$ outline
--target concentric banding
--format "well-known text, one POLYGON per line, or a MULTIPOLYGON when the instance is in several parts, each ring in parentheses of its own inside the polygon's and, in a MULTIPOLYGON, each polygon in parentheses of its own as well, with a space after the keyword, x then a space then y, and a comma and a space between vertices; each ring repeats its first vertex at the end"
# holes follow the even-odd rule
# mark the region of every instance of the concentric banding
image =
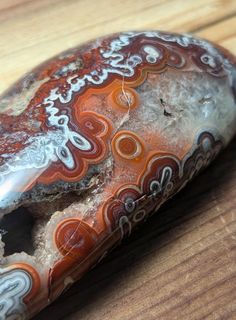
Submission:
POLYGON ((112 144, 113 142, 113 146, 114 152, 115 152, 122 158, 128 160, 133 160, 138 158, 142 155, 143 151, 143 146, 138 136, 133 133, 126 131, 120 131, 114 138, 112 144))
POLYGON ((222 135, 229 141, 234 130, 225 127, 233 123, 236 92, 236 82, 235 71, 229 61, 207 42, 187 36, 148 31, 122 33, 104 38, 56 57, 31 73, 35 88, 26 87, 26 81, 20 82, 16 95, 25 101, 25 90, 31 89, 31 99, 17 110, 0 114, 0 126, 3 133, 0 137, 0 183, 4 194, 6 185, 9 197, 0 202, 1 208, 11 211, 11 206, 38 204, 52 195, 60 201, 73 196, 57 212, 45 209, 45 215, 52 212, 53 216, 42 233, 37 233, 35 261, 47 260, 42 272, 46 277, 47 286, 41 285, 39 277, 33 267, 17 263, 0 271, 0 292, 7 301, 4 305, 0 303, 0 317, 12 316, 26 314, 26 307, 32 315, 32 300, 36 311, 42 300, 44 305, 59 295, 67 285, 81 276, 107 251, 123 237, 129 234, 134 226, 153 213, 171 196, 177 192, 218 154, 223 145, 222 135), (208 102, 214 105, 212 118, 205 122, 200 111, 208 102), (203 88, 195 93, 198 99, 194 100, 195 80, 203 82, 203 88), (213 130, 206 129, 205 124, 219 127, 219 135, 213 130), (220 97, 224 87, 227 96, 223 103, 220 97), (41 249, 41 239, 46 234, 45 248, 41 249), (11 176, 17 176, 18 180, 12 183, 11 176), (14 198, 15 192, 19 192, 19 198, 14 198), (213 94, 208 101, 209 92, 213 94), (222 102, 218 109, 218 101, 222 102))
POLYGON ((157 63, 157 62, 161 57, 162 59, 162 54, 158 49, 157 47, 149 45, 147 45, 143 47, 143 49, 146 54, 146 59, 148 63, 153 64, 157 63))
POLYGON ((139 101, 139 97, 136 91, 133 89, 127 86, 123 86, 122 83, 120 86, 111 93, 109 97, 109 101, 114 107, 118 107, 120 109, 124 112, 137 108, 140 102, 139 101))
POLYGON ((41 281, 38 272, 30 265, 23 263, 18 264, 16 263, 9 267, 0 269, 0 297, 1 295, 0 304, 0 318, 3 319, 11 318, 24 319, 24 314, 26 311, 26 304, 30 308, 31 303, 32 305, 33 300, 40 290, 41 288, 41 281))
POLYGON ((54 240, 58 249, 62 255, 68 255, 76 259, 80 258, 84 258, 91 250, 95 246, 97 238, 97 234, 95 230, 87 224, 81 220, 74 218, 69 218, 62 221, 56 228, 54 236, 54 240))

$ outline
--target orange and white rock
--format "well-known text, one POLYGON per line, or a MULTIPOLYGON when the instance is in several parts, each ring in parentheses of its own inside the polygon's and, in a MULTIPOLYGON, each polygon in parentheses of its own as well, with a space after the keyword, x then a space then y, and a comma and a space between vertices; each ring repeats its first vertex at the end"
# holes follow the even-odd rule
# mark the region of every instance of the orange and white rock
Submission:
POLYGON ((153 31, 121 33, 104 37, 63 53, 48 61, 29 73, 0 97, 0 225, 1 233, 0 252, 1 256, 0 279, 0 319, 29 318, 57 297, 69 285, 78 279, 139 223, 156 211, 165 201, 180 190, 226 146, 236 131, 236 59, 225 50, 206 41, 188 36, 153 31), (26 245, 25 240, 15 234, 15 229, 32 235, 30 242, 26 245))

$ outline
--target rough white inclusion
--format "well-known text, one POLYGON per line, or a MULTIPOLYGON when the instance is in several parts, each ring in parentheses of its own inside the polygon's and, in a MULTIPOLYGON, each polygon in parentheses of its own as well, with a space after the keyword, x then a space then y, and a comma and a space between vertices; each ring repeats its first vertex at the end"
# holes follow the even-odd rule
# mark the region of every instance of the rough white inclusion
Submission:
POLYGON ((149 75, 148 80, 137 89, 141 98, 141 102, 139 107, 124 125, 123 129, 133 130, 139 134, 145 131, 152 132, 167 139, 170 145, 177 149, 187 143, 192 143, 197 132, 207 129, 215 131, 223 137, 227 144, 235 132, 236 122, 236 106, 229 83, 227 78, 215 78, 205 73, 195 72, 196 73, 168 71, 166 73, 155 75, 149 75), (168 114, 164 113, 164 109, 168 114))

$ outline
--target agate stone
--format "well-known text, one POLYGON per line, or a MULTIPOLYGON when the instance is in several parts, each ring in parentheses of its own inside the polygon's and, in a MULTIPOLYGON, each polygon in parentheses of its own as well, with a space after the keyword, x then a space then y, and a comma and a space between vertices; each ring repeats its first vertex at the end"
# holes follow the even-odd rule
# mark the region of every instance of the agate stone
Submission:
POLYGON ((188 35, 180 35, 154 31, 120 33, 104 37, 67 51, 42 64, 25 76, 0 97, 0 103, 0 250, 0 319, 29 319, 56 298, 70 285, 77 280, 98 261, 138 224, 157 211, 162 204, 180 190, 202 169, 206 167, 229 142, 236 130, 236 61, 234 56, 221 47, 188 35))

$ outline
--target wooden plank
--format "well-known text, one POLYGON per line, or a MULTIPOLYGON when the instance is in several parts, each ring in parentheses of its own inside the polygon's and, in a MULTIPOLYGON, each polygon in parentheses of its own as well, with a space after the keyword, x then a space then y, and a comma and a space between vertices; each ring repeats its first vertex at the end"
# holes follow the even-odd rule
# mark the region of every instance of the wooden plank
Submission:
POLYGON ((236 54, 236 15, 234 15, 234 16, 228 19, 219 22, 214 24, 209 27, 202 30, 198 32, 195 33, 200 37, 206 38, 212 41, 220 44, 230 50, 235 54, 236 54))
POLYGON ((144 1, 136 0, 110 1, 108 6, 107 0, 99 0, 99 6, 92 5, 86 0, 64 0, 60 1, 56 0, 30 1, 24 0, 21 5, 19 0, 10 1, 4 0, 0 8, 0 61, 1 65, 0 92, 5 90, 9 85, 37 64, 59 52, 106 33, 123 30, 144 29, 162 29, 183 32, 188 32, 231 15, 236 12, 236 1, 201 0, 197 1, 185 1, 183 6, 183 0, 148 0, 144 1))

